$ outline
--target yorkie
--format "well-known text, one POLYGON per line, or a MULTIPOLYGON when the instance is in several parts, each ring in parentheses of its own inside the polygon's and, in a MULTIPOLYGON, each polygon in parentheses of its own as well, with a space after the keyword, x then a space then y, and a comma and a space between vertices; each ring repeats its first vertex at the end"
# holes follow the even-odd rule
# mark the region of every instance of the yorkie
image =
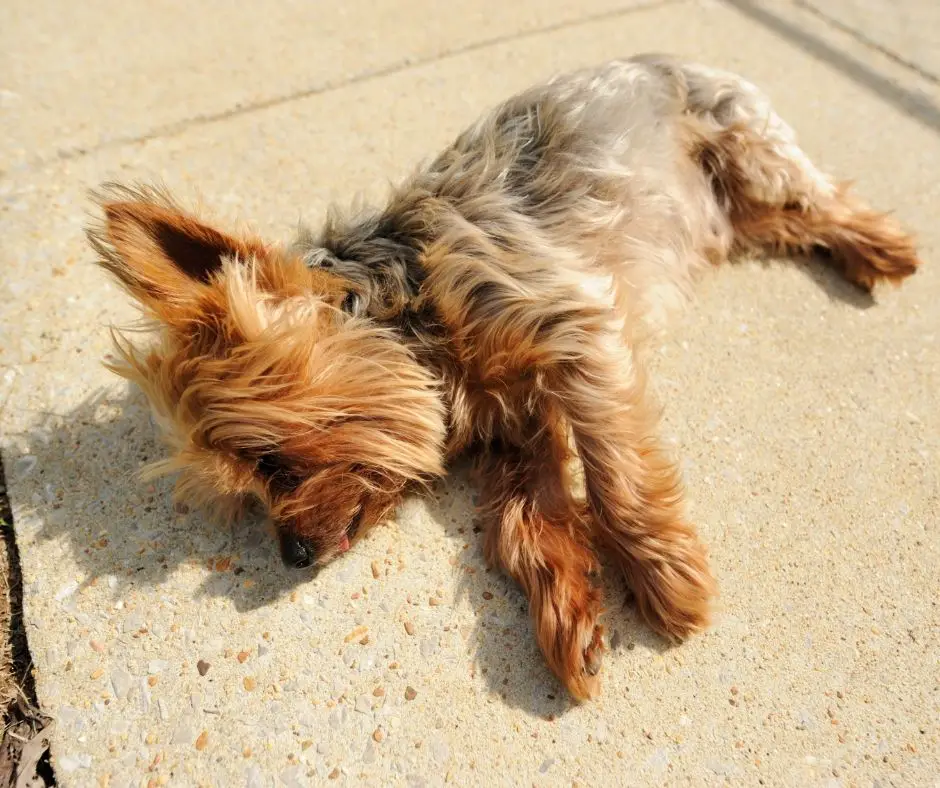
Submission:
POLYGON ((330 562, 394 509, 406 491, 437 478, 457 456, 472 455, 481 478, 487 559, 505 569, 527 595, 538 641, 549 666, 578 700, 596 695, 603 647, 597 550, 605 550, 622 571, 643 620, 676 641, 706 627, 716 586, 697 532, 684 515, 679 471, 657 436, 658 413, 648 388, 643 349, 701 270, 740 254, 822 252, 846 278, 867 291, 882 280, 898 283, 919 267, 914 242, 894 220, 869 208, 815 168, 762 92, 738 76, 662 55, 643 55, 553 78, 498 105, 393 191, 383 209, 352 216, 330 215, 320 233, 304 231, 286 247, 209 227, 154 188, 107 185, 97 197, 104 221, 88 233, 101 263, 141 305, 156 337, 144 348, 115 335, 120 358, 111 369, 144 389, 173 452, 156 470, 179 472, 178 495, 233 515, 246 500, 260 499, 276 527, 284 562, 298 568, 330 562), (583 485, 573 483, 573 458, 583 468, 583 485))

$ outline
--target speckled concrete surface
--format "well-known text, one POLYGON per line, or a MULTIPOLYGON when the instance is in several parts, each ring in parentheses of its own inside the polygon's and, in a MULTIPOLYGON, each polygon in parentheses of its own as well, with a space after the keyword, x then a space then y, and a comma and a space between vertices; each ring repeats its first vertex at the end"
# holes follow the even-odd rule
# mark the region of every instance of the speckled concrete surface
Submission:
POLYGON ((89 6, 79 29, 92 31, 102 57, 132 64, 86 103, 62 76, 72 62, 54 60, 72 26, 57 21, 44 56, 29 52, 30 15, 47 22, 53 6, 18 11, 2 57, 16 63, 17 99, 3 122, 15 128, 13 165, 0 181, 3 293, 0 387, 4 456, 24 570, 26 615, 41 702, 58 721, 53 761, 62 786, 110 785, 541 784, 936 785, 940 764, 940 539, 940 411, 940 276, 937 272, 940 145, 937 96, 929 83, 793 6, 768 3, 760 12, 682 1, 581 22, 569 5, 492 4, 486 35, 506 39, 435 59, 474 40, 485 25, 454 13, 418 37, 432 7, 409 3, 383 18, 357 12, 303 33, 284 27, 290 10, 238 16, 231 47, 215 49, 199 10, 179 29, 146 23, 165 49, 153 62, 143 55, 131 17, 111 28, 102 7, 89 6), (519 591, 483 566, 470 489, 461 473, 315 577, 282 571, 273 545, 257 522, 223 531, 169 504, 169 483, 141 484, 134 472, 161 451, 141 396, 113 380, 98 362, 109 349, 107 325, 134 316, 124 300, 94 268, 80 232, 87 208, 84 191, 106 178, 162 178, 185 196, 197 191, 226 220, 250 219, 263 232, 285 236, 300 214, 315 220, 330 200, 372 193, 445 142, 485 106, 553 71, 650 48, 669 50, 742 71, 768 89, 820 164, 849 177, 879 206, 893 208, 921 234, 927 266, 906 288, 866 301, 818 267, 746 264, 715 272, 658 356, 657 382, 667 409, 667 427, 684 459, 690 509, 710 545, 723 605, 716 628, 680 648, 668 649, 618 604, 623 588, 610 580, 612 646, 599 701, 574 708, 540 662, 519 591), (146 131, 221 111, 248 94, 256 101, 372 65, 411 58, 430 61, 213 122, 185 122, 171 133, 146 131), (285 63, 242 84, 239 31, 273 37, 285 63), (30 74, 47 81, 61 106, 30 111, 30 74), (332 36, 351 40, 343 68, 321 55, 332 36), (58 161, 47 155, 77 138, 93 149, 58 161), (147 140, 94 148, 113 131, 147 140), (176 52, 182 68, 162 81, 156 70, 176 52), (512 38, 551 13, 553 29, 512 38))
POLYGON ((171 132, 198 118, 224 117, 257 106, 286 101, 407 65, 429 61, 448 53, 475 48, 498 39, 522 36, 582 19, 601 18, 625 8, 661 3, 663 0, 580 0, 576 5, 562 0, 523 3, 477 0, 456 14, 436 0, 324 3, 297 2, 233 3, 222 0, 168 0, 140 5, 98 0, 75 4, 46 0, 7 0, 0 37, 0 99, 3 146, 0 150, 0 167, 13 169, 135 139, 171 132))
POLYGON ((937 32, 940 28, 940 4, 913 0, 899 0, 889 6, 882 0, 796 0, 800 6, 817 14, 826 21, 859 38, 885 50, 936 81, 940 81, 940 50, 936 42, 937 32))

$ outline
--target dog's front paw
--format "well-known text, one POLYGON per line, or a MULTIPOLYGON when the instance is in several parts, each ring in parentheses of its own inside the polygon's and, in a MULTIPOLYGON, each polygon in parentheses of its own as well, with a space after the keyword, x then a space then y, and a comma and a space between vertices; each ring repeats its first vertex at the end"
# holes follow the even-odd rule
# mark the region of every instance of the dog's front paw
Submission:
POLYGON ((539 635, 540 644, 552 669, 576 700, 586 700, 596 697, 600 690, 600 673, 605 649, 603 641, 603 626, 597 621, 600 614, 600 594, 593 589, 591 594, 579 601, 588 603, 582 606, 572 605, 558 605, 559 599, 552 601, 553 615, 542 620, 539 635), (553 625, 547 626, 550 619, 553 625))
POLYGON ((596 625, 593 631, 591 640, 587 647, 583 650, 584 668, 584 673, 593 677, 599 674, 603 660, 603 656, 605 649, 603 642, 603 625, 596 625))
POLYGON ((655 554, 635 563, 631 568, 629 579, 639 614, 654 629, 671 640, 679 641, 707 628, 710 622, 711 601, 717 591, 715 582, 710 570, 703 545, 693 535, 683 539, 666 543, 655 554))

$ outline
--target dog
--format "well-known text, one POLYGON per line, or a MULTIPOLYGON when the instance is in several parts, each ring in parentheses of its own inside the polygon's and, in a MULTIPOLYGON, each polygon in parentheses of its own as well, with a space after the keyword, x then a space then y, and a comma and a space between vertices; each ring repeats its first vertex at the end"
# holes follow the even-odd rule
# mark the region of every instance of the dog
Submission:
POLYGON ((274 524, 285 564, 299 568, 328 563, 394 510, 405 493, 440 478, 457 457, 472 456, 481 485, 487 559, 515 579, 528 598, 536 638, 547 663, 576 700, 597 696, 604 645, 598 551, 605 551, 624 576, 640 617, 663 636, 677 642, 707 627, 716 587, 703 544, 684 513, 679 470, 657 436, 659 411, 648 386, 645 352, 703 270, 741 255, 822 253, 849 281, 868 291, 883 281, 898 283, 919 268, 914 240, 892 217, 874 211, 815 167, 763 93, 739 76, 666 55, 646 54, 554 77, 499 104, 393 189, 383 209, 330 214, 319 233, 304 229, 287 245, 269 244, 250 234, 222 232, 183 209, 160 188, 107 184, 94 195, 102 219, 87 231, 99 261, 142 308, 154 339, 140 346, 115 333, 117 356, 110 369, 143 388, 172 451, 152 472, 178 472, 177 496, 234 517, 246 501, 261 500, 274 524))

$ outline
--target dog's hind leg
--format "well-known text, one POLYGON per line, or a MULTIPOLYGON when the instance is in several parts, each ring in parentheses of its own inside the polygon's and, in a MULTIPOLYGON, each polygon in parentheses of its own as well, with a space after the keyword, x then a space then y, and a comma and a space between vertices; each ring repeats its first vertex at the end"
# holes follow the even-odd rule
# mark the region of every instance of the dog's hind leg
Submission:
POLYGON ((478 464, 486 523, 485 550, 489 563, 502 566, 520 585, 528 598, 536 637, 549 666, 578 700, 596 696, 599 683, 597 675, 602 657, 601 591, 592 578, 599 568, 589 541, 589 532, 571 495, 565 471, 566 448, 561 437, 544 431, 524 448, 504 447, 485 453, 478 464))
POLYGON ((889 215, 875 211, 851 193, 846 185, 836 185, 814 165, 797 143, 794 131, 778 116, 763 93, 739 76, 692 64, 676 64, 688 91, 687 106, 692 152, 708 176, 715 195, 732 224, 736 251, 750 253, 805 254, 821 250, 848 280, 869 291, 880 281, 897 283, 915 272, 920 263, 913 238, 889 215))

